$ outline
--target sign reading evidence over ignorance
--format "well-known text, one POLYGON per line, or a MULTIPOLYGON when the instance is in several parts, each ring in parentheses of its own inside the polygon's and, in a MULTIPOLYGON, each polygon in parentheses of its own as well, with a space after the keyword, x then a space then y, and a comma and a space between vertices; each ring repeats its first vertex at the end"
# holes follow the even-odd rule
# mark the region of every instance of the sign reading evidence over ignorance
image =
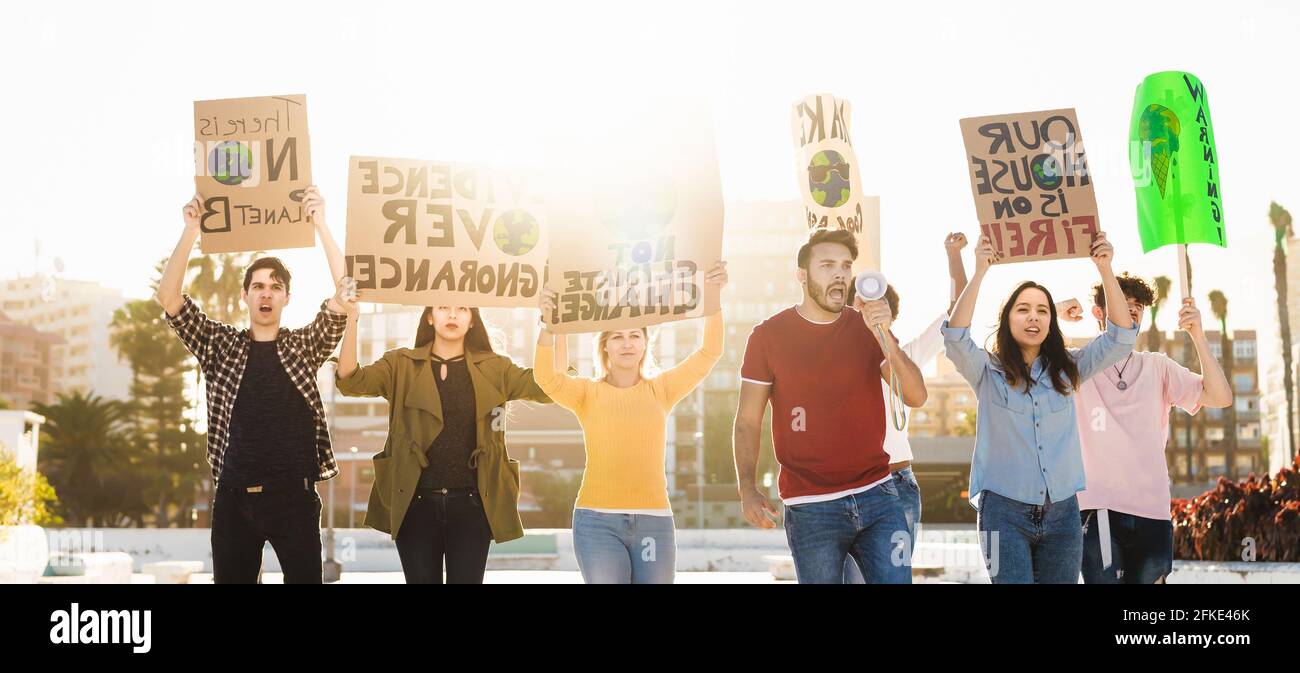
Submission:
POLYGON ((347 273, 356 280, 362 301, 426 306, 447 304, 476 307, 536 307, 547 256, 546 215, 533 176, 472 164, 356 156, 349 159, 346 249, 347 273))

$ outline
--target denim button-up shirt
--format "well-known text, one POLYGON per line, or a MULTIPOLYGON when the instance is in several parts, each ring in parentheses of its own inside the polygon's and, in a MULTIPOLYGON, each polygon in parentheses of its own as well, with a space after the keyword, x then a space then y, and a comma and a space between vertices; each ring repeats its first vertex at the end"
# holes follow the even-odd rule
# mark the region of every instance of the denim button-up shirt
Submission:
MULTIPOLYGON (((1045 356, 1034 362, 1030 372, 1034 382, 1026 393, 1023 384, 1010 387, 999 363, 971 339, 968 328, 951 328, 945 320, 942 328, 947 356, 975 391, 978 399, 976 442, 971 467, 969 494, 973 507, 979 508, 979 494, 985 489, 1026 504, 1042 505, 1048 497, 1053 502, 1065 501, 1086 487, 1073 400, 1055 391, 1048 377, 1045 356)), ((1138 327, 1121 328, 1107 320, 1107 330, 1081 349, 1069 351, 1077 364, 1080 383, 1119 361, 1132 351, 1137 339, 1138 327)))

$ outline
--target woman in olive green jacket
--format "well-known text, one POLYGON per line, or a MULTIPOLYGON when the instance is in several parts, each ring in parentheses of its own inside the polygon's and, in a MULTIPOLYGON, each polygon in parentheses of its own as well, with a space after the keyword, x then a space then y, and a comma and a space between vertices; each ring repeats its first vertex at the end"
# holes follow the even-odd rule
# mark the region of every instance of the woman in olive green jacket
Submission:
POLYGON ((535 384, 531 369, 517 367, 509 357, 494 352, 477 307, 427 307, 421 317, 414 348, 393 349, 373 364, 357 367, 357 312, 350 313, 338 367, 338 391, 350 396, 382 397, 389 401, 390 430, 383 452, 374 457, 374 480, 364 524, 390 534, 396 542, 407 583, 442 583, 444 557, 448 583, 482 583, 490 541, 504 542, 524 535, 517 507, 520 485, 519 462, 507 455, 504 436, 505 404, 517 399, 548 403, 552 400, 535 384))

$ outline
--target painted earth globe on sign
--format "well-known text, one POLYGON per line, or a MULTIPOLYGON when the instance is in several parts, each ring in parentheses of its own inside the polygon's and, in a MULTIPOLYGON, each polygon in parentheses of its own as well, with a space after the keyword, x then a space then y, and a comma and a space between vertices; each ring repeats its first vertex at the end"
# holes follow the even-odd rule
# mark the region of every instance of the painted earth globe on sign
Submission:
POLYGON ((216 145, 208 155, 207 167, 209 175, 222 184, 227 185, 238 185, 253 175, 253 156, 247 145, 237 141, 224 141, 216 145))
POLYGON ((513 209, 504 212, 496 218, 493 227, 493 237, 498 248, 507 254, 514 256, 522 256, 531 251, 539 242, 540 234, 540 227, 534 216, 524 209, 513 209))
POLYGON ((1031 159, 1031 169, 1034 181, 1041 189, 1048 190, 1055 189, 1061 185, 1063 172, 1058 161, 1053 156, 1046 154, 1040 154, 1031 159))
POLYGON ((848 202, 851 196, 850 166, 838 151, 824 150, 816 153, 812 158, 808 167, 809 189, 813 199, 823 207, 834 208, 842 206, 848 202))

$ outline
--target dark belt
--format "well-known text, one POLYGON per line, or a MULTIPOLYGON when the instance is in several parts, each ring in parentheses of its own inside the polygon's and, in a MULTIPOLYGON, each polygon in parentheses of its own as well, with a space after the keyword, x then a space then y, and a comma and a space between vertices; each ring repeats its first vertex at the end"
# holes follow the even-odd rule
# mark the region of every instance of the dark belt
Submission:
POLYGON ((239 493, 266 493, 300 491, 310 491, 314 489, 314 482, 310 478, 276 481, 246 486, 231 486, 220 482, 217 490, 239 493))
POLYGON ((460 496, 475 495, 479 492, 474 488, 441 488, 417 487, 416 492, 417 495, 423 495, 460 496))

